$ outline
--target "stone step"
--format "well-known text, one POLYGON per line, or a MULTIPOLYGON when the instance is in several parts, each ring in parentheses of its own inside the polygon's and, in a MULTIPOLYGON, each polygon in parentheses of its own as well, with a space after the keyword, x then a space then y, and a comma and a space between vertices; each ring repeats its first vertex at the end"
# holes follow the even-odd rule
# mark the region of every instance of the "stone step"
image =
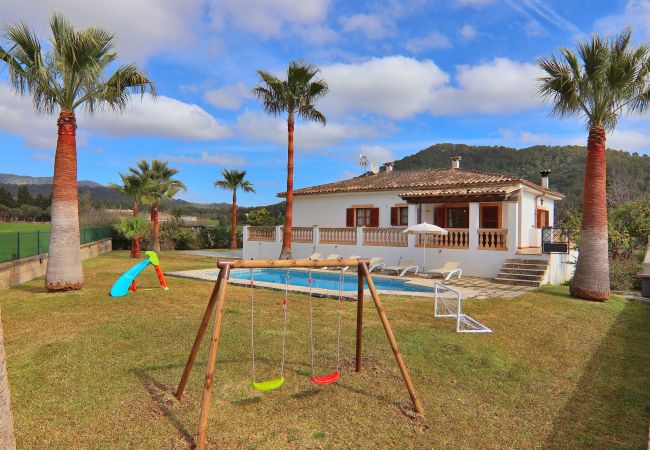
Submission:
POLYGON ((505 272, 516 274, 523 274, 538 275, 543 276, 546 272, 546 268, 521 268, 507 267, 505 264, 500 271, 505 272))
POLYGON ((546 271, 548 268, 548 266, 541 265, 523 264, 508 263, 504 263, 502 267, 502 268, 507 269, 529 270, 540 271, 546 271))
POLYGON ((513 273, 507 272, 502 270, 498 275, 498 277, 505 278, 525 280, 543 281, 543 275, 533 274, 527 274, 513 273))
POLYGON ((516 279, 502 277, 498 277, 494 279, 498 283, 512 285, 527 286, 534 287, 538 287, 542 284, 540 281, 536 281, 516 279))
POLYGON ((546 265, 550 264, 548 260, 538 259, 532 259, 512 258, 508 258, 510 259, 506 259, 506 263, 512 263, 527 264, 546 265))

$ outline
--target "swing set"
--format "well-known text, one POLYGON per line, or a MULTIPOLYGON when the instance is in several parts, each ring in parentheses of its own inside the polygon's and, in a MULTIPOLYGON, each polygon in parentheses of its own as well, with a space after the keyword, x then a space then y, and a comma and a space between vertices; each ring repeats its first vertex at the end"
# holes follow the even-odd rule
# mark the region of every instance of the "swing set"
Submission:
POLYGON ((199 450, 205 448, 212 385, 215 369, 226 297, 225 293, 230 270, 234 268, 250 268, 251 337, 253 388, 261 392, 267 392, 280 388, 285 382, 284 373, 287 314, 288 306, 289 268, 309 268, 309 292, 311 381, 320 385, 335 383, 340 377, 340 345, 341 319, 344 302, 343 297, 344 267, 357 265, 358 269, 358 277, 356 329, 356 348, 355 371, 360 373, 362 362, 364 280, 367 285, 407 389, 416 412, 421 414, 423 411, 384 310, 368 268, 369 261, 365 259, 310 260, 256 260, 220 261, 217 266, 220 270, 177 389, 176 394, 177 399, 181 400, 210 319, 214 314, 214 321, 208 356, 201 403, 197 444, 199 450), (282 356, 279 378, 257 382, 255 370, 255 322, 254 317, 255 295, 253 272, 255 268, 286 268, 284 296, 282 304, 283 315, 282 356), (336 370, 329 374, 317 376, 314 369, 314 350, 312 296, 312 268, 337 267, 341 269, 339 277, 337 343, 336 370))

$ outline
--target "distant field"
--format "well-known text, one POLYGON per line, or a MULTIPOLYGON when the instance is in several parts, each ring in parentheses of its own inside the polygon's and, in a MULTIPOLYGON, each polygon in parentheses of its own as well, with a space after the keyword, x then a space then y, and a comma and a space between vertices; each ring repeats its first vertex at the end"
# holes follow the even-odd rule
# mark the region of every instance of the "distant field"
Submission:
POLYGON ((32 223, 10 222, 0 222, 0 233, 5 232, 28 231, 34 231, 38 230, 42 231, 46 231, 50 229, 50 223, 32 223))

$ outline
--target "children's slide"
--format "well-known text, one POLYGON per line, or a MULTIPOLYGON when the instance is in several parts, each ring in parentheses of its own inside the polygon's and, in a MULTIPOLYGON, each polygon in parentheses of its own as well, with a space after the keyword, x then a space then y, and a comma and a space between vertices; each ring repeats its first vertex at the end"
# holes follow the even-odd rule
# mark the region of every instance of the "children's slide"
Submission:
POLYGON ((121 297, 126 295, 131 284, 140 273, 151 263, 150 259, 146 259, 137 264, 127 271, 116 281, 112 287, 110 292, 110 296, 115 297, 121 297))

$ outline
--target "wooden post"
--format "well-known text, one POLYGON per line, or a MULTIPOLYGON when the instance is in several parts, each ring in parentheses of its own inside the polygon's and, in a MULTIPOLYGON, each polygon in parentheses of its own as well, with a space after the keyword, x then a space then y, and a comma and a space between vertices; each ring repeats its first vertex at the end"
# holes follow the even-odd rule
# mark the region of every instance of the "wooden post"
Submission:
POLYGON ((220 334, 225 300, 225 290, 230 269, 230 265, 223 265, 218 276, 220 281, 216 297, 215 316, 212 335, 208 354, 208 358, 201 404, 201 410, 199 420, 198 439, 197 446, 199 450, 205 450, 205 445, 207 428, 212 384, 217 357, 220 334))
POLYGON ((369 288, 372 297, 393 352, 398 365, 407 388, 416 412, 422 414, 423 411, 413 385, 407 369, 404 363, 396 341, 384 310, 378 295, 373 281, 368 271, 368 267, 364 264, 359 264, 359 267, 362 271, 369 288))
POLYGON ((191 371, 200 347, 217 299, 218 292, 222 283, 221 270, 220 274, 215 283, 212 293, 205 311, 199 328, 180 381, 175 395, 178 400, 181 400, 191 371))
POLYGON ((364 277, 361 266, 367 264, 364 262, 359 262, 358 267, 358 286, 357 309, 356 338, 356 348, 355 371, 360 373, 362 362, 362 350, 363 328, 363 314, 364 292, 364 277))

